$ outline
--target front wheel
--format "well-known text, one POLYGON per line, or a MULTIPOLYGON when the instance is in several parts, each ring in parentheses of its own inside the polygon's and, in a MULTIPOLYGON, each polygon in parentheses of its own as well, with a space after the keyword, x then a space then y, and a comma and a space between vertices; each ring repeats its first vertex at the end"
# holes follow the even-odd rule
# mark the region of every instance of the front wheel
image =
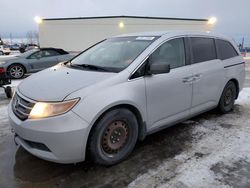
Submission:
POLYGON ((231 81, 229 81, 225 87, 221 96, 218 107, 219 111, 223 113, 226 113, 232 110, 234 105, 237 93, 237 91, 235 83, 231 81))
POLYGON ((8 73, 11 78, 14 79, 19 79, 23 77, 25 73, 25 70, 23 66, 18 64, 14 64, 16 65, 11 65, 9 69, 8 68, 8 73))
POLYGON ((105 165, 113 165, 125 159, 132 151, 137 141, 138 135, 138 125, 137 120, 134 114, 130 110, 122 108, 118 108, 120 109, 115 109, 106 113, 98 122, 91 133, 90 138, 89 144, 90 154, 91 160, 98 164, 105 165))

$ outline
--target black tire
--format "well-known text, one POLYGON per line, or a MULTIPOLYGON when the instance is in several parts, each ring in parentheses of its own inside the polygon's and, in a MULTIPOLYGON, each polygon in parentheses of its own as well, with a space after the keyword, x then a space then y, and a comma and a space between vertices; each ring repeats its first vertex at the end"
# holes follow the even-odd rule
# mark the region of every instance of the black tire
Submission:
POLYGON ((4 55, 3 51, 0 51, 0 55, 4 55))
POLYGON ((237 89, 235 83, 231 81, 229 81, 226 85, 221 96, 218 106, 218 110, 222 113, 226 113, 230 112, 233 109, 237 93, 237 89))
POLYGON ((136 118, 134 114, 130 110, 123 108, 118 108, 120 109, 115 109, 104 114, 104 116, 100 119, 91 132, 90 137, 89 143, 88 143, 90 158, 95 163, 108 166, 116 164, 127 158, 134 148, 137 141, 138 135, 138 123, 136 118))
POLYGON ((16 79, 20 79, 24 77, 25 73, 25 69, 22 65, 18 64, 14 64, 10 66, 7 71, 9 76, 11 77, 9 78, 16 79))
POLYGON ((12 98, 13 93, 12 92, 12 88, 9 86, 8 85, 5 89, 5 93, 7 97, 8 98, 12 98))

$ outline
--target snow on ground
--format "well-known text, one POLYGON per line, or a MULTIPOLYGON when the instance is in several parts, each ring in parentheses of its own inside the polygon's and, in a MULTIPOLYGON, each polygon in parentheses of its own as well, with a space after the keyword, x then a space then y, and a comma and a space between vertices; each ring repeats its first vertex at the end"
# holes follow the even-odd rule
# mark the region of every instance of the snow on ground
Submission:
MULTIPOLYGON (((20 79, 18 80, 11 80, 11 84, 9 85, 5 85, 5 87, 10 86, 12 87, 13 91, 15 91, 15 89, 23 80, 24 79, 20 79)), ((0 88, 0 94, 4 93, 4 89, 2 88, 0 88)))
MULTIPOLYGON (((12 80, 10 85, 6 85, 3 87, 11 86, 13 91, 14 92, 16 88, 23 80, 24 79, 20 79, 18 80, 12 80)), ((0 95, 0 100, 3 100, 5 99, 4 92, 4 88, 0 88, 0 93, 1 97, 0 95), (3 96, 3 99, 2 98, 3 96)))
MULTIPOLYGON (((185 150, 174 158, 166 161, 160 166, 153 170, 149 170, 147 173, 139 175, 134 181, 129 184, 129 187, 176 187, 181 188, 190 187, 194 188, 207 187, 250 187, 250 121, 250 88, 244 88, 241 92, 239 98, 236 103, 234 112, 224 115, 211 118, 204 117, 202 118, 197 118, 198 122, 190 122, 195 125, 192 132, 193 138, 191 142, 191 149, 185 150), (240 104, 243 108, 239 108, 240 104)), ((185 123, 189 124, 190 120, 185 123)))
MULTIPOLYGON (((7 111, 9 100, 6 100, 6 97, 4 93, 4 89, 2 88, 0 88, 0 129, 1 129, 0 133, 0 137, 6 135, 10 134, 10 128, 8 120, 8 113, 7 111)), ((10 86, 12 87, 13 91, 15 91, 15 88, 24 80, 12 80, 12 82, 10 86)), ((1 139, 0 141, 1 143, 1 139)))
POLYGON ((11 81, 11 85, 10 86, 14 88, 18 86, 23 80, 24 79, 19 80, 21 79, 17 80, 13 80, 11 81))
MULTIPOLYGON (((11 134, 10 133, 10 129, 11 129, 9 125, 8 118, 5 117, 9 117, 7 115, 7 106, 3 107, 5 108, 1 107, 0 110, 0 123, 1 121, 0 127, 1 131, 0 132, 0 137, 7 135, 11 134)), ((2 141, 0 138, 0 142, 2 141)))
POLYGON ((245 88, 240 92, 237 102, 236 100, 236 104, 245 104, 246 105, 250 103, 250 88, 245 88))

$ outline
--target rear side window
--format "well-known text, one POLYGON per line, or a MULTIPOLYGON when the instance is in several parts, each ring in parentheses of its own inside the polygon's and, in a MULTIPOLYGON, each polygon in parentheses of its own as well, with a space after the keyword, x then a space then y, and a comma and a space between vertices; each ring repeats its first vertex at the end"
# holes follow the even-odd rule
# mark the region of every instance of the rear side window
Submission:
POLYGON ((192 37, 191 40, 191 45, 193 53, 193 63, 197 63, 217 59, 215 44, 214 39, 210 38, 196 37, 192 37))
POLYGON ((60 55, 68 54, 70 54, 62 49, 56 49, 57 53, 62 54, 60 55))
POLYGON ((219 57, 222 60, 228 59, 234 57, 238 56, 238 53, 237 52, 230 42, 218 39, 216 41, 218 49, 219 57))
POLYGON ((42 50, 42 56, 45 57, 55 56, 60 55, 57 51, 53 50, 42 50))

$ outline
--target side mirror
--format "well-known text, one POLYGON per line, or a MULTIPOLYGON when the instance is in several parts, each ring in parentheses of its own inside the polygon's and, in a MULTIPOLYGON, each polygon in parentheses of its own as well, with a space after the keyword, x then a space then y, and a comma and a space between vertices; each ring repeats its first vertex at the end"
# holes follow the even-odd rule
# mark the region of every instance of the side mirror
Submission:
POLYGON ((170 71, 170 65, 168 64, 158 63, 154 63, 150 65, 148 71, 147 70, 148 74, 152 75, 150 74, 160 74, 169 73, 170 71))

